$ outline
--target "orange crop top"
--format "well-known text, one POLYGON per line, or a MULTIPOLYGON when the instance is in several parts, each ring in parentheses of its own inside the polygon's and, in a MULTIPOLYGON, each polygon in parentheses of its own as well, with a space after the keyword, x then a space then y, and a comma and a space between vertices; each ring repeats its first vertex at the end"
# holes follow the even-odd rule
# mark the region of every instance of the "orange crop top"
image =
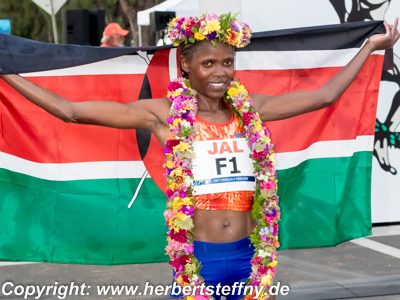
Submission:
MULTIPOLYGON (((216 210, 248 211, 252 209, 254 191, 237 191, 235 192, 231 192, 215 193, 199 195, 194 195, 195 205, 195 209, 216 210)), ((231 120, 226 123, 214 123, 208 122, 196 116, 196 120, 199 126, 197 141, 228 139, 236 138, 234 133, 239 134, 244 132, 243 126, 242 128, 237 117, 234 113, 231 120)), ((241 138, 244 138, 242 133, 241 138)))

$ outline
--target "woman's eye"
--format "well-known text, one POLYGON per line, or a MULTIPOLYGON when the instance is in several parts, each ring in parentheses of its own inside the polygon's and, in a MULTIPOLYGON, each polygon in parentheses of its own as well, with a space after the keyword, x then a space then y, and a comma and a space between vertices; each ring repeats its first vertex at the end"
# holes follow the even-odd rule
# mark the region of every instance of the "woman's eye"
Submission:
POLYGON ((211 62, 207 61, 202 64, 207 67, 210 66, 211 66, 211 62))
POLYGON ((232 61, 228 60, 229 61, 225 61, 226 66, 227 65, 231 65, 232 63, 232 61))

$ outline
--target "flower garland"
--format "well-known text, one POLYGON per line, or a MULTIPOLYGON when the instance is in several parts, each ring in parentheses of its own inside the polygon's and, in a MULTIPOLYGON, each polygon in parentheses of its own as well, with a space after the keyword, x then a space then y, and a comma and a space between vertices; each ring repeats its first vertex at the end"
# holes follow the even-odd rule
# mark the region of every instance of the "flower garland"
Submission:
MULTIPOLYGON (((166 156, 167 186, 167 206, 164 215, 168 229, 168 243, 166 250, 175 272, 174 278, 178 284, 188 292, 194 291, 192 296, 184 296, 189 300, 206 300, 214 297, 201 294, 201 288, 193 289, 194 286, 199 286, 205 283, 200 274, 201 265, 194 255, 193 241, 194 237, 194 227, 192 218, 194 209, 192 161, 195 156, 193 149, 193 143, 196 139, 198 127, 195 118, 197 111, 196 91, 191 88, 189 80, 183 78, 179 78, 169 83, 167 97, 172 101, 170 116, 167 121, 170 125, 170 131, 166 146, 163 150, 166 156)), ((245 130, 245 137, 251 152, 256 180, 256 190, 251 215, 258 222, 250 237, 252 243, 255 247, 255 253, 251 261, 252 271, 246 283, 254 287, 263 287, 265 291, 269 291, 276 268, 276 249, 279 245, 277 233, 280 216, 280 210, 278 204, 276 171, 273 146, 268 131, 263 125, 244 86, 240 84, 239 79, 231 82, 224 96, 224 101, 239 118, 245 130)), ((258 299, 263 300, 270 297, 262 292, 258 299)), ((254 288, 253 294, 245 296, 248 300, 256 296, 254 288)))
POLYGON ((247 24, 236 20, 236 15, 232 16, 230 14, 222 14, 219 18, 216 14, 202 15, 200 18, 196 17, 184 17, 182 18, 178 17, 171 20, 168 24, 168 36, 175 47, 182 43, 186 43, 190 42, 192 43, 206 39, 212 42, 214 46, 217 46, 217 39, 223 42, 238 48, 244 47, 250 43, 250 40, 252 31, 247 24))

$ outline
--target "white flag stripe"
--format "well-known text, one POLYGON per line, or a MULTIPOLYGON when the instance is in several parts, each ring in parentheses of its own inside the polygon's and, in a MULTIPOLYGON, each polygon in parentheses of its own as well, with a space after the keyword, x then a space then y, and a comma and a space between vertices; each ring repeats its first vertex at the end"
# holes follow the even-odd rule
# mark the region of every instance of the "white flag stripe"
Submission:
POLYGON ((0 168, 1 168, 31 176, 42 179, 56 181, 82 180, 95 179, 126 178, 141 178, 146 169, 144 165, 143 161, 113 161, 91 162, 69 163, 39 163, 26 160, 0 151, 0 168))
POLYGON ((357 136, 356 139, 350 140, 326 141, 317 142, 313 144, 308 148, 302 151, 279 153, 276 154, 276 159, 277 163, 276 170, 282 170, 292 168, 297 166, 303 162, 310 159, 344 157, 351 157, 354 153, 364 151, 372 151, 373 149, 374 135, 370 136, 357 136))
POLYGON ((169 56, 169 68, 170 82, 178 77, 177 60, 176 56, 177 52, 177 50, 176 48, 172 48, 170 51, 169 56))
MULTIPOLYGON (((36 72, 20 74, 21 76, 28 77, 37 77, 60 76, 92 75, 103 75, 132 74, 145 74, 148 66, 147 62, 143 58, 138 55, 128 55, 88 64, 79 66, 61 69, 58 69, 47 71, 36 72)), ((148 56, 151 61, 152 55, 148 55, 148 56)))
MULTIPOLYGON (((1 168, 46 180, 61 181, 98 179, 125 178, 141 178, 146 170, 143 161, 109 161, 97 162, 63 163, 58 164, 50 163, 39 163, 26 160, 6 153, 0 152, 0 168, 1 168)), ((281 170, 295 167, 307 160, 312 159, 342 157, 348 157, 357 152, 364 151, 373 151, 373 146, 374 136, 359 136, 353 140, 325 141, 317 142, 306 149, 301 151, 281 153, 276 153, 277 166, 277 170, 281 170)))
MULTIPOLYGON (((235 58, 235 70, 277 70, 300 69, 325 68, 328 67, 343 67, 357 54, 360 49, 358 48, 348 48, 350 49, 328 50, 318 50, 296 51, 245 51, 237 52, 235 58)), ((384 51, 374 51, 373 55, 384 55, 384 51)))

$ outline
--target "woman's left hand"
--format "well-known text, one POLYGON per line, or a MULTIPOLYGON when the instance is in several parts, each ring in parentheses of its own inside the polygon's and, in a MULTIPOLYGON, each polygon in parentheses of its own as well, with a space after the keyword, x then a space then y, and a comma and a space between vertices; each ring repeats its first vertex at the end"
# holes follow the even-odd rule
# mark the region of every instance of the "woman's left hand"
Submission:
POLYGON ((399 30, 398 32, 397 27, 399 19, 398 16, 395 20, 394 25, 390 25, 384 21, 384 25, 386 29, 386 33, 384 34, 376 34, 370 37, 368 40, 373 46, 373 50, 371 51, 379 50, 383 50, 392 48, 399 38, 400 36, 399 30))

